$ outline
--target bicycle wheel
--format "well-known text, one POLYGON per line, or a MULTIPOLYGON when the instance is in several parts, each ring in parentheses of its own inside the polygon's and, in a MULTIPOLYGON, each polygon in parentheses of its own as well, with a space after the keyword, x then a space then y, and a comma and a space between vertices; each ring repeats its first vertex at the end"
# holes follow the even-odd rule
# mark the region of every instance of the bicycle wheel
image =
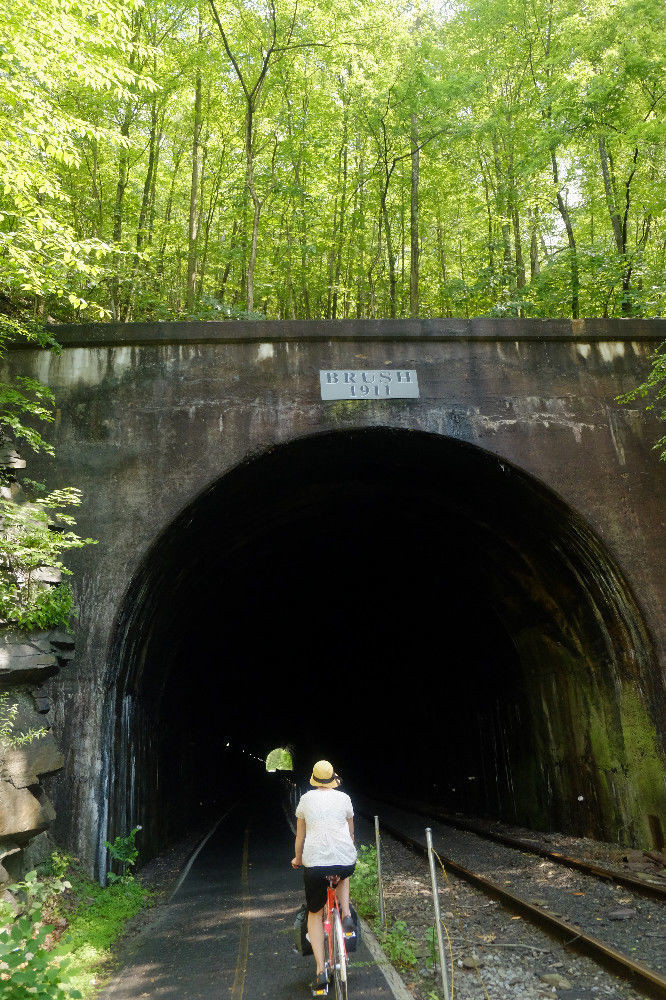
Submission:
POLYGON ((334 980, 336 1000, 348 1000, 347 979, 347 966, 346 955, 342 925, 339 911, 336 909, 333 913, 332 923, 333 955, 332 971, 334 980))

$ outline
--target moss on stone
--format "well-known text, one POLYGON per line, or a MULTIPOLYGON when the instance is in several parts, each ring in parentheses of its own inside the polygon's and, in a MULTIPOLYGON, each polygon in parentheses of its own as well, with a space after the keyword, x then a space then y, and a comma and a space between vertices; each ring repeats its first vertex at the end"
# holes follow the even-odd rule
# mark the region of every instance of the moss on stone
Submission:
POLYGON ((358 418, 360 413, 367 414, 368 408, 395 411, 399 409, 406 409, 416 401, 409 399, 387 399, 365 398, 359 397, 359 399, 330 401, 326 402, 326 412, 329 416, 332 423, 348 421, 350 419, 358 418))
POLYGON ((628 682, 615 686, 611 669, 593 671, 586 658, 574 655, 573 651, 535 630, 523 631, 517 644, 524 664, 532 665, 526 675, 526 698, 530 711, 535 744, 535 768, 522 761, 514 773, 516 804, 523 821, 536 826, 543 815, 550 824, 559 823, 566 829, 642 847, 652 847, 648 815, 663 816, 666 812, 666 768, 656 728, 636 686, 628 682), (550 801, 544 801, 545 788, 550 801))
POLYGON ((636 688, 626 685, 622 689, 620 705, 621 721, 628 780, 634 804, 633 812, 638 842, 643 846, 652 846, 648 815, 666 816, 666 761, 655 726, 636 688))
POLYGON ((327 403, 326 411, 333 422, 347 420, 353 416, 358 414, 358 403, 364 401, 356 401, 338 400, 327 403))

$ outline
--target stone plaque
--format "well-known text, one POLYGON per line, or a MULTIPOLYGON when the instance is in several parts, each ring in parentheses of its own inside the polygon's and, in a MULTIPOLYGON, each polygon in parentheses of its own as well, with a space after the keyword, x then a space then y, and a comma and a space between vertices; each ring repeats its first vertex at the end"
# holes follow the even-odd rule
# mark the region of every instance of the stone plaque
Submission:
POLYGON ((419 398, 418 376, 415 370, 320 370, 321 400, 350 400, 400 398, 419 398))

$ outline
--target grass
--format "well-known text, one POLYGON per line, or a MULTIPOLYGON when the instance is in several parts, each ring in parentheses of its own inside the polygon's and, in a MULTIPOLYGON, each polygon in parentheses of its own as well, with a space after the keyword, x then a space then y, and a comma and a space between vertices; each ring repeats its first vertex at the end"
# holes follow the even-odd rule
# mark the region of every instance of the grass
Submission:
MULTIPOLYGON (((70 925, 63 936, 67 953, 70 957, 69 976, 70 985, 81 993, 84 1000, 94 996, 109 975, 112 956, 112 947, 122 934, 129 920, 140 911, 153 903, 154 896, 130 875, 105 888, 101 887, 78 870, 69 875, 75 906, 65 915, 70 925)), ((68 906, 71 900, 65 899, 60 907, 68 906)))
POLYGON ((88 877, 75 858, 55 852, 38 874, 47 883, 51 880, 66 885, 67 889, 51 896, 45 909, 45 918, 57 927, 67 924, 60 941, 58 950, 63 952, 68 960, 67 980, 69 989, 78 990, 85 1000, 94 996, 109 977, 114 945, 123 933, 129 920, 142 910, 154 904, 155 895, 131 875, 126 875, 104 888, 88 877))

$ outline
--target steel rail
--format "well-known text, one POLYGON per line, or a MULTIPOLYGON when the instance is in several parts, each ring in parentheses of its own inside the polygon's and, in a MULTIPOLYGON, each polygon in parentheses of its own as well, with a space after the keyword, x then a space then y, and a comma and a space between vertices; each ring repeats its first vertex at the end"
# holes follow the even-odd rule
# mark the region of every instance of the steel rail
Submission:
MULTIPOLYGON (((628 979, 639 983, 651 997, 666 998, 666 978, 624 954, 598 940, 567 921, 550 913, 531 903, 488 878, 475 873, 449 858, 440 856, 440 860, 445 868, 485 893, 494 897, 511 909, 552 933, 564 941, 565 945, 591 957, 601 964, 628 979)), ((427 847, 382 818, 381 825, 383 829, 422 855, 427 856, 427 847)))
POLYGON ((540 846, 522 838, 486 829, 470 820, 465 820, 424 804, 383 796, 376 801, 384 801, 461 830, 474 833, 481 837, 542 857, 562 865, 595 877, 621 885, 647 897, 666 901, 666 887, 652 882, 647 882, 625 873, 616 872, 598 865, 540 846))

